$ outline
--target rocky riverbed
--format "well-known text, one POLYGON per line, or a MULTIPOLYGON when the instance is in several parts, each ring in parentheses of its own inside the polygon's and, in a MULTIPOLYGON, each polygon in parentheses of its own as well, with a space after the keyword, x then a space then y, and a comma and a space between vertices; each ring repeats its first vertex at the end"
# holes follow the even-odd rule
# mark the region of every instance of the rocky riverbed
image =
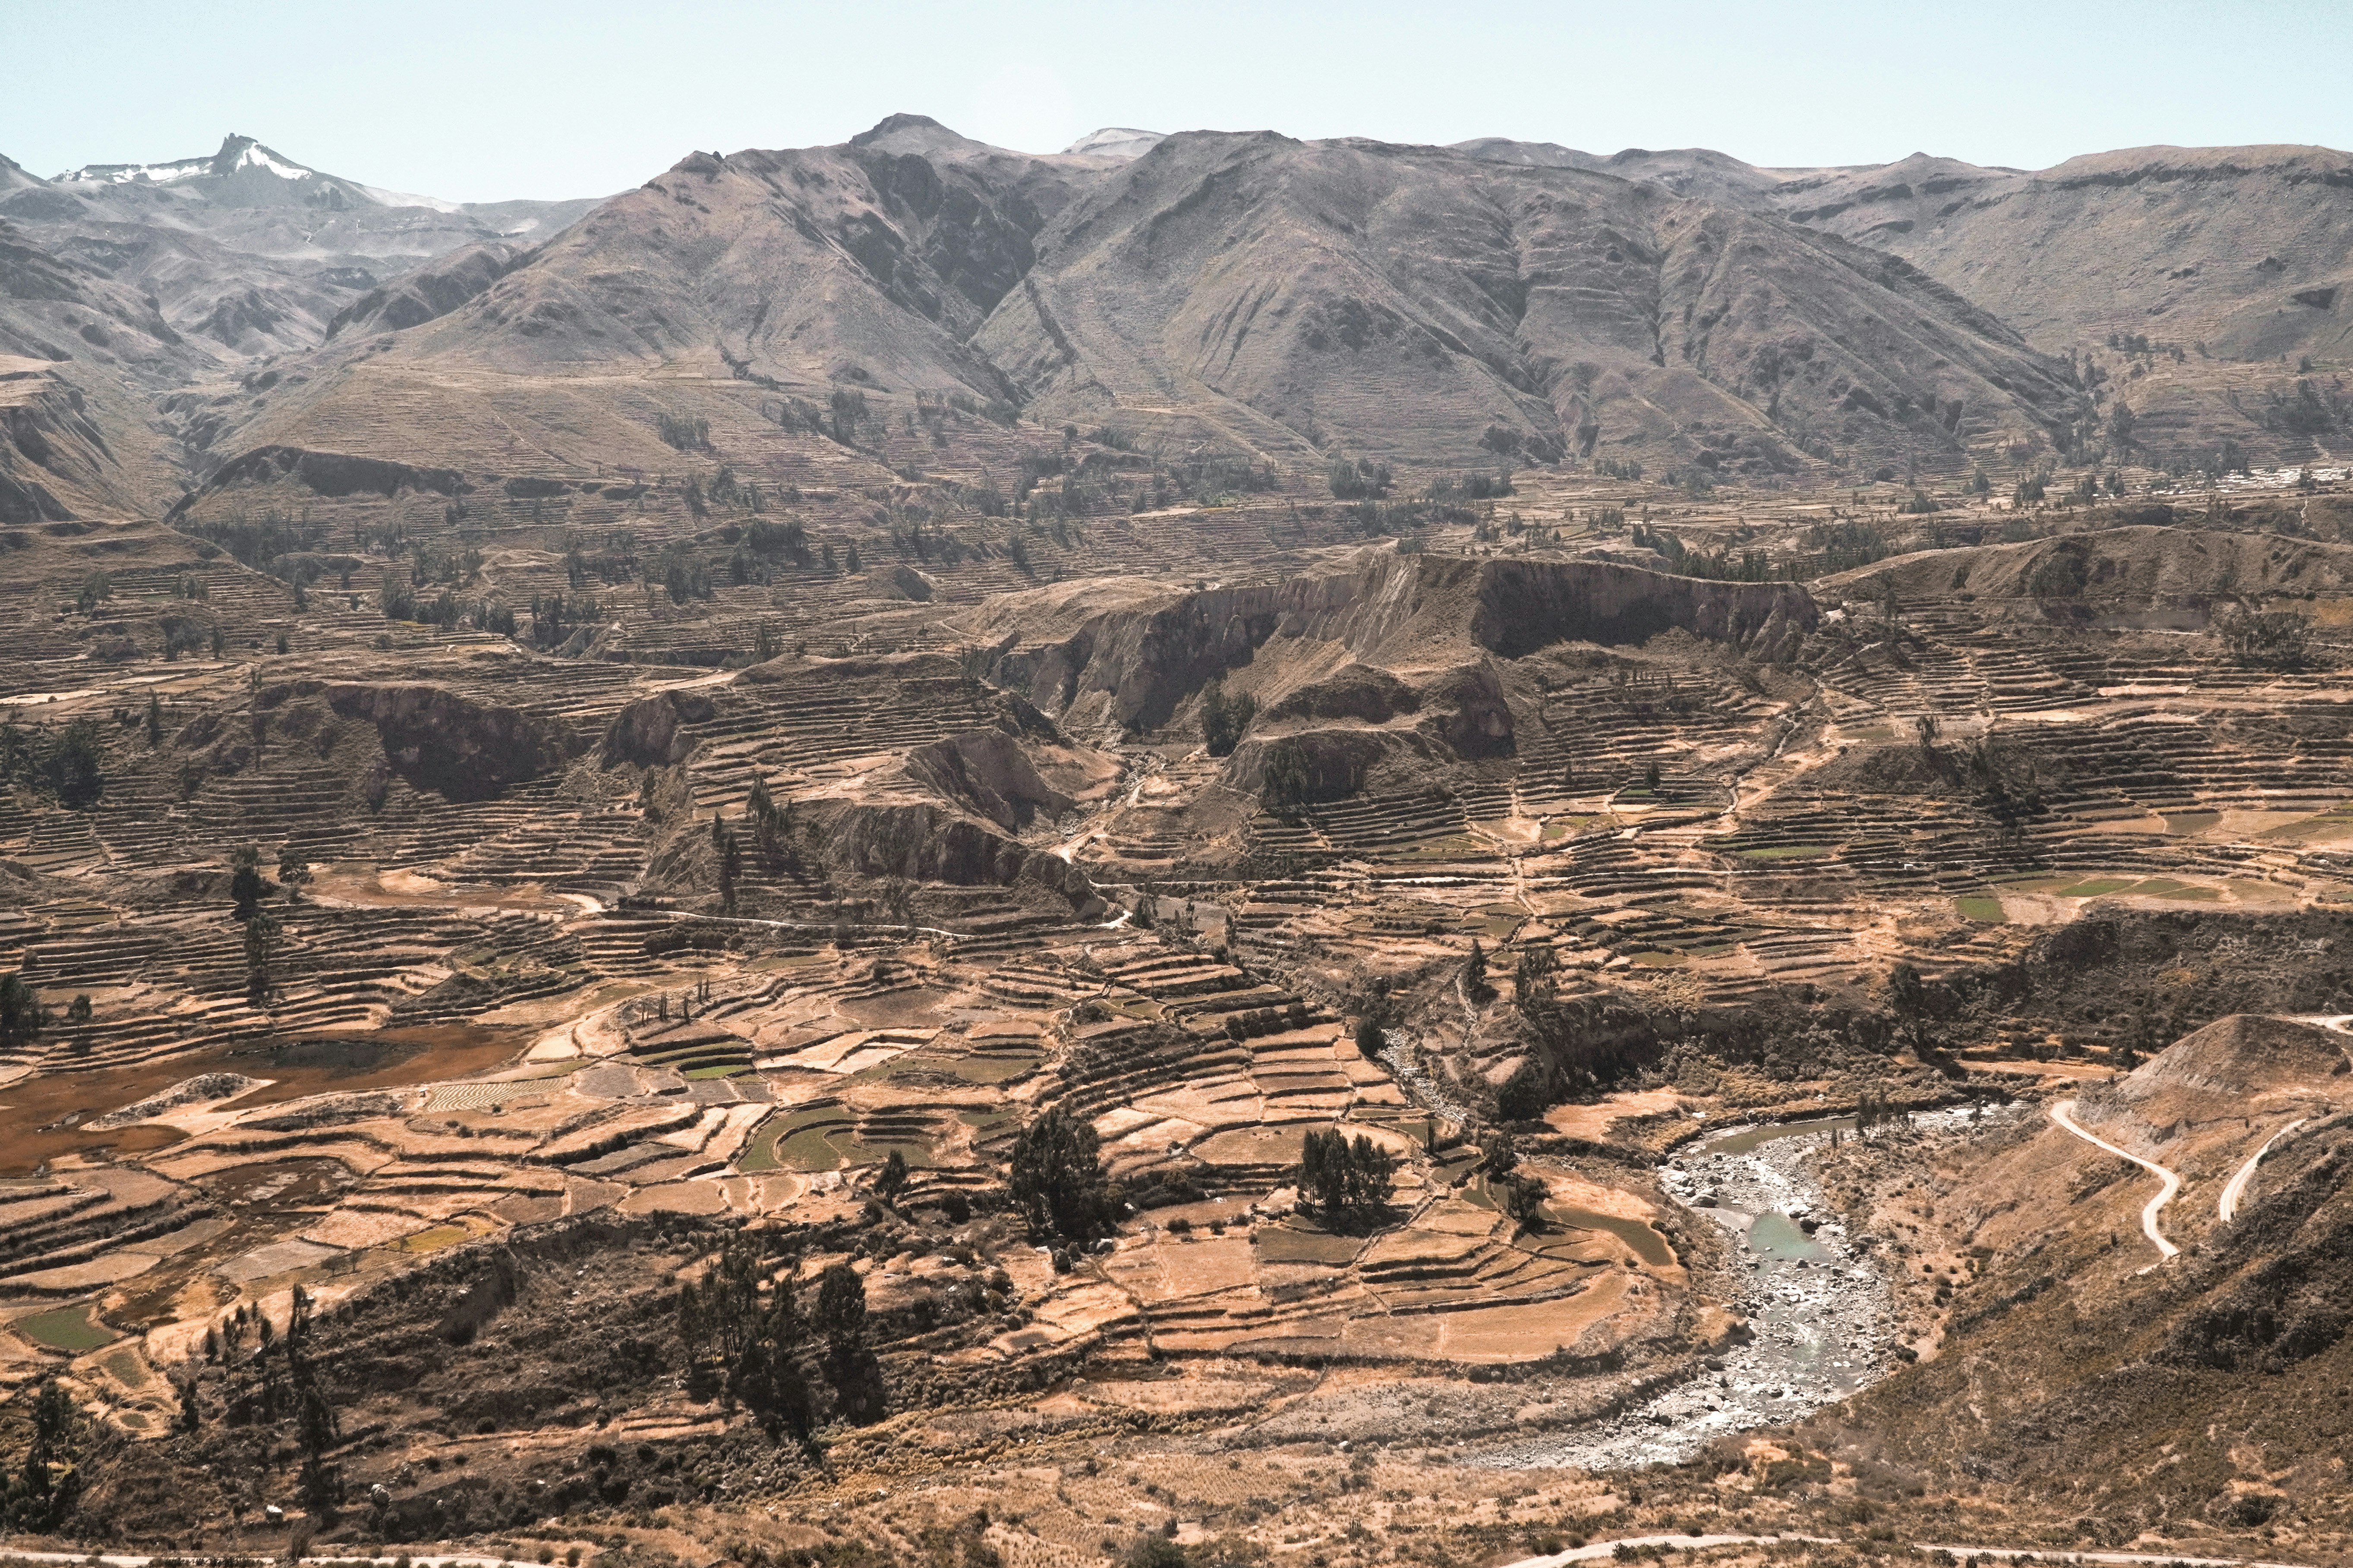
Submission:
MULTIPOLYGON (((1569 1432, 1500 1446, 1478 1461, 1504 1468, 1568 1465, 1599 1469, 1683 1460, 1718 1435, 1787 1423, 1848 1396, 1883 1375, 1891 1365, 1892 1288, 1883 1268, 1830 1210, 1810 1167, 1811 1154, 1836 1131, 1852 1135, 1852 1117, 1784 1126, 1726 1130, 1679 1154, 1662 1171, 1662 1185, 1673 1198, 1725 1227, 1736 1242, 1736 1294, 1731 1303, 1747 1319, 1753 1337, 1704 1362, 1702 1373, 1620 1413, 1569 1432)), ((1963 1125, 1969 1113, 1957 1110, 1917 1115, 1912 1124, 1923 1131, 1963 1125)))

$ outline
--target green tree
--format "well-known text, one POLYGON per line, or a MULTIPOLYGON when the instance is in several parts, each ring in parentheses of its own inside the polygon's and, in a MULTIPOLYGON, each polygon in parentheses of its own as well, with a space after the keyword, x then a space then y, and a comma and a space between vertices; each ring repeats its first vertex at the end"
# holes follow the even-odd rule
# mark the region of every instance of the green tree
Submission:
POLYGON ((236 851, 232 860, 233 868, 230 889, 233 904, 233 918, 240 921, 249 921, 258 910, 267 890, 267 884, 259 870, 259 852, 258 847, 247 846, 236 851))
POLYGON ((1918 969, 1907 961, 1899 961, 1891 967, 1888 981, 1889 1000, 1899 1016, 1906 1018, 1916 1017, 1926 1011, 1929 1004, 1926 984, 1918 969))
POLYGON ((248 968, 247 994, 249 1003, 256 1007, 265 1006, 276 992, 275 963, 281 929, 279 921, 266 910, 258 910, 245 921, 244 944, 248 968))
POLYGON ((1083 1238, 1107 1229, 1115 1214, 1119 1196, 1100 1160, 1099 1140, 1090 1122, 1058 1105, 1050 1107, 1030 1121, 1018 1136, 1012 1157, 1009 1188, 1011 1197, 1036 1235, 1083 1238))
POLYGON ((1393 1184, 1395 1159, 1361 1133, 1352 1142, 1336 1128, 1330 1131, 1310 1130, 1303 1140, 1302 1159, 1297 1173, 1299 1189, 1329 1223, 1341 1226, 1364 1224, 1377 1218, 1388 1206, 1393 1184))
POLYGON ((275 879, 287 892, 290 900, 298 898, 300 889, 313 880, 309 864, 299 849, 290 844, 281 848, 275 879))
POLYGON ((70 1398, 52 1378, 42 1381, 32 1401, 32 1436, 20 1471, 0 1493, 0 1527, 43 1534, 57 1528, 71 1512, 80 1487, 75 1440, 79 1424, 70 1398))
POLYGON ((1514 1001, 1523 1009, 1550 1002, 1555 994, 1558 961, 1555 952, 1549 944, 1532 944, 1522 948, 1514 969, 1514 1001))
POLYGON ((1489 978, 1487 955, 1475 936, 1463 970, 1464 993, 1472 1004, 1482 1005, 1493 1000, 1497 994, 1489 978))
POLYGON ((86 809, 97 804, 104 789, 102 741, 96 721, 86 716, 71 721, 42 762, 41 781, 69 809, 86 809))
POLYGON ((815 1328, 834 1352, 862 1344, 868 1311, 865 1279, 847 1260, 831 1264, 819 1277, 815 1309, 815 1328))
POLYGON ((147 741, 151 747, 160 746, 163 740, 163 717, 158 695, 151 689, 147 710, 145 726, 147 741))
POLYGON ((0 974, 0 1041, 15 1041, 31 1038, 39 1033, 45 1023, 44 1010, 32 988, 24 982, 17 972, 0 974))
POLYGON ((895 1207, 910 1179, 909 1168, 902 1152, 894 1147, 890 1152, 874 1179, 874 1191, 886 1204, 895 1207))
POLYGON ((742 871, 743 857, 741 847, 733 830, 723 818, 713 816, 712 834, 717 870, 719 892, 723 911, 733 915, 737 908, 737 884, 742 871))
POLYGON ((1211 680, 1203 690, 1200 706, 1200 721, 1203 738, 1209 754, 1216 757, 1230 756, 1256 713, 1256 700, 1246 694, 1229 700, 1220 680, 1211 680))
POLYGON ((1491 1185, 1501 1210, 1522 1229, 1533 1227, 1540 1222, 1548 1189, 1541 1179, 1527 1173, 1515 1173, 1501 1177, 1491 1185))

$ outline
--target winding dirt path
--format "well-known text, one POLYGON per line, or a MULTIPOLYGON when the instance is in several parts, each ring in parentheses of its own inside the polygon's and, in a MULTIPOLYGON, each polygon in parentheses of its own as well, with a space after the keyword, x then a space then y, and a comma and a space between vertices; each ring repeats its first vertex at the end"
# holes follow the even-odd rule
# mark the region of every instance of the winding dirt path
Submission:
POLYGON ((2299 1118, 2276 1131, 2237 1171, 2223 1190, 2219 1204, 2219 1217, 2226 1223, 2233 1220, 2242 1195, 2259 1163, 2278 1142, 2304 1124, 2306 1119, 2299 1118))
POLYGON ((2159 1231, 2157 1216, 2179 1192, 2182 1183, 2176 1173, 2087 1132, 2072 1119, 2076 1101, 2070 1100, 2052 1103, 2049 1112, 2051 1119, 2072 1134, 2099 1148, 2138 1165, 2158 1176, 2164 1184, 2161 1192, 2142 1209, 2142 1229, 2165 1259, 2177 1256, 2180 1250, 2159 1231))

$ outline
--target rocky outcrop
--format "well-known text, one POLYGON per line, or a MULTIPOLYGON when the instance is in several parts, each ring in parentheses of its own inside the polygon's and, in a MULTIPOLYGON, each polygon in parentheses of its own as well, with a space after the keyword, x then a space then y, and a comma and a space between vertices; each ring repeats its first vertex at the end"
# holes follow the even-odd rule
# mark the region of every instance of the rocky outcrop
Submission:
POLYGON ((1034 850, 949 807, 919 801, 845 802, 818 804, 814 813, 823 826, 824 854, 829 861, 867 877, 892 877, 963 886, 1034 886, 1060 894, 1083 910, 1094 897, 1091 882, 1075 866, 1049 852, 1034 850))
POLYGON ((1388 783, 1402 784, 1401 775, 1427 769, 1451 760, 1423 734, 1407 730, 1335 726, 1313 728, 1284 734, 1252 735, 1238 745, 1222 775, 1223 781, 1244 795, 1258 795, 1264 787, 1268 759, 1278 747, 1296 750, 1306 769, 1305 804, 1342 800, 1389 774, 1388 783))
POLYGON ((984 730, 950 737, 912 752, 903 767, 907 775, 1012 832, 1026 828, 1038 815, 1059 816, 1078 803, 1051 785, 1039 772, 1018 740, 1002 731, 984 730))
POLYGON ((387 764, 417 788, 437 793, 452 801, 485 800, 560 764, 580 749, 574 735, 521 710, 481 703, 442 687, 419 683, 329 684, 318 689, 335 714, 372 723, 380 734, 387 764))
POLYGON ((1410 693, 1398 669, 1474 667, 1482 652, 1518 658, 1563 640, 1624 646, 1677 628, 1775 661, 1790 656, 1819 616, 1812 598, 1798 584, 1733 584, 1683 577, 1609 562, 1497 560, 1367 550, 1345 569, 1270 585, 1182 592, 1132 579, 1070 584, 1005 597, 967 616, 965 628, 998 650, 995 672, 999 683, 1026 688, 1039 707, 1069 721, 1156 729, 1207 682, 1250 666, 1266 654, 1337 642, 1354 657, 1335 674, 1323 662, 1312 677, 1271 696, 1268 716, 1386 718, 1434 700, 1470 700, 1478 711, 1470 730, 1486 730, 1503 711, 1500 693, 1448 677, 1446 691, 1410 693))
POLYGON ((67 521, 87 513, 73 504, 76 499, 106 506, 112 500, 116 458, 102 432, 90 416, 82 393, 38 363, 0 355, 0 523, 23 524, 67 521))
POLYGON ((1511 658, 1520 657, 1553 643, 1574 640, 1607 645, 1639 644, 1675 627, 1714 641, 1731 643, 1770 661, 1787 658, 1817 620, 1816 606, 1805 588, 1793 584, 1733 584, 1671 575, 1612 563, 1500 560, 1481 563, 1479 590, 1470 631, 1479 645, 1511 658))
POLYGON ((603 738, 603 764, 608 767, 625 763, 654 767, 671 765, 685 760, 694 748, 694 739, 682 726, 710 719, 715 710, 713 699, 705 689, 694 689, 659 692, 627 705, 615 717, 603 738))
POLYGON ((215 472, 205 487, 183 498, 167 516, 174 521, 215 491, 242 486, 262 486, 290 480, 321 496, 338 498, 368 492, 392 497, 406 489, 457 497, 471 488, 458 471, 443 468, 422 468, 396 461, 270 445, 242 454, 215 472))

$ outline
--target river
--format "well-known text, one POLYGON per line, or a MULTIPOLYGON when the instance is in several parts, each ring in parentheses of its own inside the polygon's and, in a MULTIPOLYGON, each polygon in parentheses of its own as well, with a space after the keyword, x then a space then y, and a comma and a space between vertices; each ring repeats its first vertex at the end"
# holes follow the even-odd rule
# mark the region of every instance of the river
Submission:
MULTIPOLYGON (((1725 1227, 1736 1247, 1732 1305, 1748 1321, 1753 1337, 1706 1361, 1703 1372, 1621 1413, 1566 1432, 1506 1443, 1479 1455, 1473 1462, 1504 1468, 1570 1465, 1596 1470, 1687 1459, 1715 1436, 1758 1426, 1786 1425, 1874 1383, 1894 1364, 1886 1339, 1894 1303, 1888 1278, 1829 1209, 1807 1162, 1835 1129, 1852 1135, 1854 1119, 1846 1117, 1718 1132, 1674 1156, 1661 1173, 1662 1184, 1673 1199, 1725 1227)), ((1914 1116, 1918 1131, 1949 1131, 1969 1124, 1970 1111, 1947 1110, 1914 1116)))

